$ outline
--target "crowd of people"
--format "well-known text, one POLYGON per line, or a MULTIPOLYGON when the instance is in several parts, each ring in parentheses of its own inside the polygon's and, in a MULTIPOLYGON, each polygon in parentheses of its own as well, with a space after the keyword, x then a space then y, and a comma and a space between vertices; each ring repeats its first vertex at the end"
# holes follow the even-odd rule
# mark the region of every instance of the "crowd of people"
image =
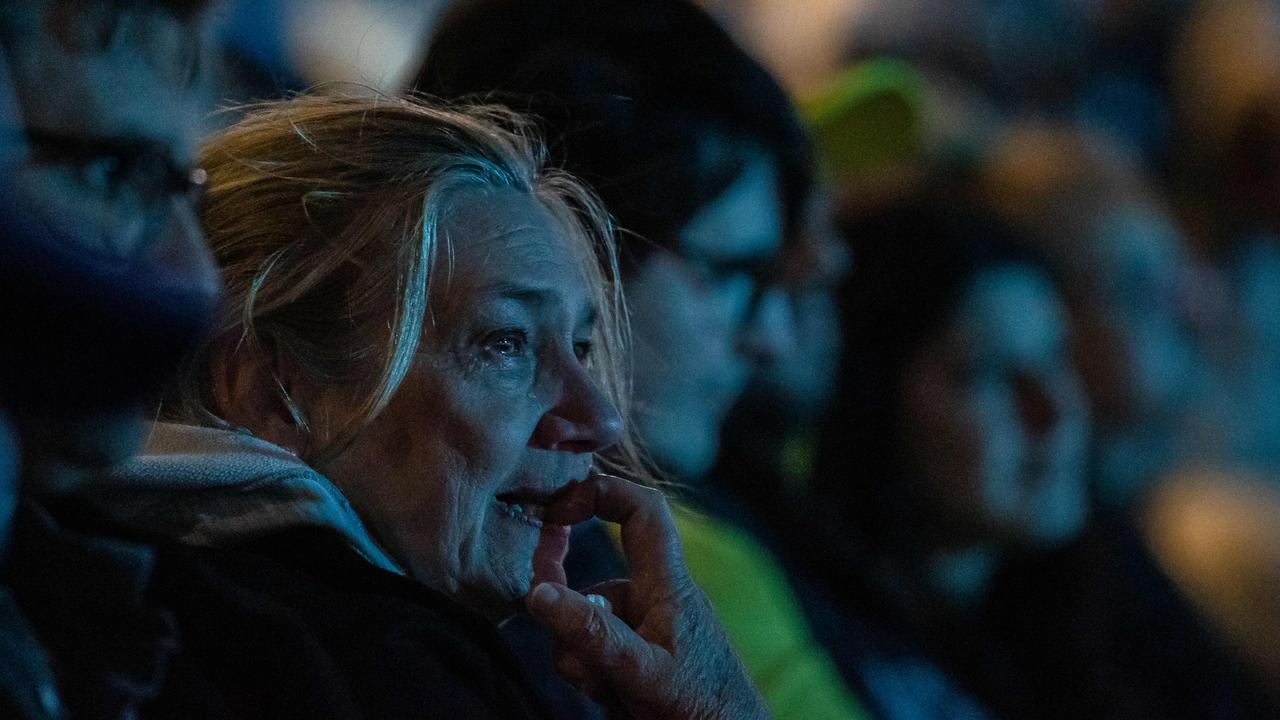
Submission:
POLYGON ((19 718, 573 718, 910 720, 1268 718, 1280 713, 1280 317, 1280 112, 1280 10, 1264 0, 876 4, 844 38, 847 70, 799 100, 734 35, 730 4, 677 0, 455 0, 434 20, 420 68, 397 92, 335 86, 285 91, 293 76, 232 58, 217 0, 13 0, 0 6, 0 403, 0 716, 19 718))

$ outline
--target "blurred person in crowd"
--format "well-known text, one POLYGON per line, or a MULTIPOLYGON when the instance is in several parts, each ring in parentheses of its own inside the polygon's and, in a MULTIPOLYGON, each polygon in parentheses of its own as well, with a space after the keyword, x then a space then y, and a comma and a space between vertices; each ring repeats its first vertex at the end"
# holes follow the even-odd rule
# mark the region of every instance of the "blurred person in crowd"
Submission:
POLYGON ((771 543, 782 550, 815 499, 808 496, 814 449, 814 430, 833 398, 842 344, 837 292, 851 264, 848 243, 834 224, 838 206, 872 207, 912 185, 922 173, 926 130, 924 80, 906 64, 884 58, 853 66, 822 95, 811 97, 804 106, 806 122, 814 137, 824 183, 812 193, 786 247, 781 263, 793 313, 793 342, 757 366, 746 389, 726 421, 718 464, 709 477, 716 490, 736 500, 731 504, 749 526, 770 531, 771 543))
POLYGON ((1216 298, 1221 307, 1208 350, 1216 378, 1212 399, 1206 411, 1223 431, 1221 460, 1271 477, 1280 471, 1280 294, 1280 212, 1276 188, 1280 186, 1280 12, 1274 3, 1256 0, 1207 0, 1195 4, 1170 61, 1177 149, 1171 168, 1171 199, 1193 247, 1214 274, 1216 298))
POLYGON ((1084 387, 1069 352, 1070 321, 1060 275, 1007 225, 959 191, 933 188, 842 226, 852 240, 856 263, 843 302, 846 349, 835 410, 822 436, 814 489, 844 516, 817 531, 809 561, 847 614, 864 620, 868 642, 859 666, 870 699, 889 714, 905 717, 954 717, 964 702, 980 702, 994 717, 1075 718, 1265 717, 1257 698, 1151 559, 1140 537, 1091 520, 1087 483, 1090 422, 1084 387), (945 677, 920 668, 940 666, 945 677))
POLYGON ((1066 279, 1066 299, 1071 308, 1075 359, 1089 396, 1096 427, 1092 479, 1097 500, 1119 509, 1141 501, 1146 490, 1173 466, 1219 453, 1220 443, 1201 416, 1210 395, 1210 373, 1205 354, 1206 333, 1225 319, 1206 293, 1203 269, 1193 256, 1169 209, 1143 176, 1136 161, 1105 139, 1067 126, 1025 122, 1008 127, 993 145, 979 175, 979 191, 996 213, 1018 228, 1066 279))
POLYGON ((155 693, 175 637, 167 617, 144 600, 152 559, 148 548, 103 534, 94 523, 56 511, 64 496, 135 451, 143 432, 144 404, 203 331, 217 293, 217 278, 194 218, 192 162, 209 45, 206 3, 197 1, 20 0, 0 6, 0 305, 5 318, 0 354, 0 478, 4 483, 0 535, 6 540, 0 571, 0 666, 0 715, 17 718, 132 717, 137 705, 155 693))
POLYGON ((526 607, 559 640, 557 666, 570 681, 632 717, 764 718, 765 709, 684 566, 667 503, 657 490, 592 470, 604 466, 642 477, 620 416, 625 407, 623 312, 611 226, 597 200, 578 181, 551 167, 521 117, 495 107, 435 107, 408 100, 315 95, 263 105, 206 144, 201 160, 209 179, 202 220, 227 288, 212 342, 198 352, 167 401, 144 454, 82 495, 133 531, 179 543, 159 559, 154 593, 171 607, 184 634, 172 677, 149 712, 158 717, 552 717, 541 692, 496 633, 496 625, 526 607), (629 577, 580 593, 566 587, 563 566, 570 526, 595 516, 620 524, 629 577))
POLYGON ((897 2, 869 2, 850 33, 849 48, 855 58, 886 54, 916 63, 929 75, 943 74, 962 79, 1007 112, 1047 116, 1104 133, 1157 172, 1165 168, 1170 150, 1170 97, 1167 58, 1191 4, 1174 0, 1102 0, 1086 3, 1069 0, 1023 0, 1015 1, 965 0, 943 3, 932 0, 901 0, 897 2))
MULTIPOLYGON (((815 643, 781 567, 729 510, 728 495, 708 483, 725 418, 756 368, 771 365, 794 344, 796 308, 787 290, 789 272, 804 276, 799 285, 817 286, 844 263, 828 241, 797 241, 811 203, 810 149, 791 103, 775 80, 702 11, 687 1, 483 0, 460 3, 440 21, 416 88, 447 97, 475 95, 504 102, 539 117, 559 163, 597 189, 622 230, 622 279, 627 291, 635 350, 633 365, 636 428, 641 445, 659 469, 689 489, 676 516, 690 567, 776 717, 856 717, 861 713, 826 654, 815 643)), ((606 537, 575 534, 569 559, 579 583, 593 578, 592 562, 607 566, 614 553, 606 537)), ((825 380, 820 369, 804 381, 819 395, 825 380)), ((819 312, 806 315, 817 324, 831 319, 819 312)), ((790 371, 809 372, 803 364, 785 364, 790 371)))
POLYGON ((770 353, 787 338, 785 295, 768 282, 787 226, 809 186, 806 140, 787 99, 775 82, 699 10, 680 0, 620 4, 550 0, 522 4, 480 1, 459 3, 439 24, 415 88, 438 96, 486 94, 541 117, 551 143, 568 168, 596 187, 625 232, 640 236, 624 248, 636 345, 637 422, 647 450, 664 470, 684 480, 703 476, 714 460, 721 421, 744 385, 753 358, 770 353), (668 36, 678 30, 710 45, 668 36), (673 343, 688 349, 677 356, 664 352, 673 343), (651 292, 662 300, 645 302, 651 292))
POLYGON ((835 291, 851 264, 847 244, 835 229, 831 197, 819 191, 811 198, 791 240, 784 263, 788 276, 785 280, 792 310, 793 341, 756 368, 747 386, 725 422, 719 463, 709 476, 721 490, 748 502, 755 514, 774 507, 772 494, 782 490, 776 483, 756 482, 746 477, 759 470, 763 475, 778 469, 799 479, 804 476, 804 430, 813 426, 827 408, 834 394, 839 356, 842 348, 840 322, 835 291))
POLYGON ((995 574, 1018 554, 1059 546, 1078 534, 1088 513, 1084 482, 1089 425, 1083 394, 1067 355, 1065 314, 1055 284, 1033 255, 1020 252, 993 218, 954 207, 939 194, 921 190, 844 226, 858 260, 841 299, 846 343, 835 410, 824 424, 813 488, 844 516, 825 530, 847 529, 848 538, 811 562, 828 563, 847 613, 870 619, 873 653, 861 663, 870 695, 893 717, 915 702, 926 717, 965 717, 966 690, 999 707, 966 682, 963 690, 931 689, 926 681, 909 697, 895 697, 918 669, 921 660, 874 656, 880 646, 912 648, 956 671, 929 643, 947 638, 950 621, 983 606, 995 574))

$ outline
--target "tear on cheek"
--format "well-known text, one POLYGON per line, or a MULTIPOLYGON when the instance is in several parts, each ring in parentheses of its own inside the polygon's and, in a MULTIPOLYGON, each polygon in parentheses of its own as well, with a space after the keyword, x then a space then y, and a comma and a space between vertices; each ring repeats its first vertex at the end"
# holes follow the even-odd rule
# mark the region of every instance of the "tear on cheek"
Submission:
POLYGON ((567 580, 563 566, 563 562, 568 553, 570 541, 570 527, 545 523, 540 528, 539 539, 532 558, 533 576, 531 588, 542 582, 554 582, 565 584, 567 580))

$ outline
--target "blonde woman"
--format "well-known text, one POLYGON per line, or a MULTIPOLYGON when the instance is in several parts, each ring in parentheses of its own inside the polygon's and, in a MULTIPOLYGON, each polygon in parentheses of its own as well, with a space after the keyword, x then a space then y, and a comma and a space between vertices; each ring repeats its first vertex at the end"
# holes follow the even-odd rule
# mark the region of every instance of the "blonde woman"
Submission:
POLYGON ((541 699, 493 629, 498 622, 526 607, 558 639, 558 666, 570 681, 639 717, 762 718, 760 701, 686 573, 665 501, 659 492, 594 470, 633 468, 623 425, 622 307, 610 228, 594 197, 573 180, 544 166, 540 148, 508 113, 492 109, 440 109, 405 100, 364 100, 315 96, 263 106, 210 142, 201 158, 209 180, 203 221, 227 289, 218 328, 163 411, 147 452, 93 500, 119 524, 177 543, 161 560, 155 592, 174 608, 184 640, 179 662, 154 715, 193 717, 546 717, 541 699), (620 523, 633 575, 583 595, 563 585, 568 526, 594 516, 620 523))

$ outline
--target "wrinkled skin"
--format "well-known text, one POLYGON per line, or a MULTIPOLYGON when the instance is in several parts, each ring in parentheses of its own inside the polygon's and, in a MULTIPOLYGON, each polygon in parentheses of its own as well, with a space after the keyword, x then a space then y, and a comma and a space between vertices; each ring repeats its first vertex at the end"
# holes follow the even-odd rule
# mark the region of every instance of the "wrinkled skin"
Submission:
POLYGON ((512 191, 470 192, 457 200, 443 227, 453 247, 451 272, 433 295, 427 328, 416 359, 388 406, 324 472, 339 485, 380 541, 415 579, 500 620, 529 591, 541 528, 506 509, 496 496, 525 488, 548 496, 587 476, 594 452, 618 442, 623 422, 588 369, 596 314, 571 238, 533 197, 512 191))
POLYGON ((619 524, 630 577, 600 584, 581 594, 558 583, 541 583, 525 601, 531 613, 548 627, 556 641, 557 666, 566 678, 599 700, 617 706, 632 717, 677 720, 754 720, 768 717, 763 702, 728 643, 707 602, 688 575, 669 506, 660 492, 612 476, 594 475, 585 482, 574 485, 549 509, 548 522, 569 525, 595 517, 619 524))

